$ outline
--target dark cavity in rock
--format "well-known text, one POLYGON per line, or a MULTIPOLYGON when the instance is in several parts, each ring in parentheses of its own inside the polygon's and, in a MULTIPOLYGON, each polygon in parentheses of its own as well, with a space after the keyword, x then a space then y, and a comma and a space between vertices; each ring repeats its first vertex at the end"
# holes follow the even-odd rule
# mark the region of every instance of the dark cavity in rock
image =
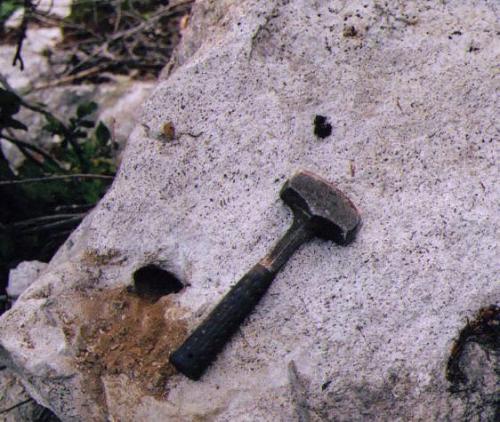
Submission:
POLYGON ((498 375, 500 371, 499 359, 500 353, 500 307, 496 304, 480 309, 472 321, 468 320, 455 341, 448 360, 446 370, 446 377, 450 384, 449 391, 459 397, 465 404, 464 414, 458 420, 499 420, 500 412, 498 389, 498 375))
POLYGON ((129 290, 141 297, 154 301, 158 300, 161 297, 173 293, 179 292, 184 286, 176 276, 170 272, 162 269, 156 265, 151 264, 146 266, 142 267, 135 271, 133 275, 134 283, 129 290))
POLYGON ((314 119, 314 134, 318 137, 322 139, 323 139, 331 135, 332 131, 332 125, 328 122, 327 117, 319 115, 316 115, 314 119))

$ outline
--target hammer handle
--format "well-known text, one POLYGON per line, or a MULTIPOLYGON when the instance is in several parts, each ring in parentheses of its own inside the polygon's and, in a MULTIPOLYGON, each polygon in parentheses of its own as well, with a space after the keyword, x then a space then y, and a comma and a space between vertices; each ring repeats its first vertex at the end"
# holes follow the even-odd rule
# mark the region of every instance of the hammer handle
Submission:
POLYGON ((257 264, 235 285, 231 289, 201 324, 176 351, 170 355, 170 362, 175 366, 177 370, 193 380, 198 380, 220 351, 233 335, 244 320, 252 311, 266 291, 274 278, 275 273, 271 272, 262 265, 257 264))

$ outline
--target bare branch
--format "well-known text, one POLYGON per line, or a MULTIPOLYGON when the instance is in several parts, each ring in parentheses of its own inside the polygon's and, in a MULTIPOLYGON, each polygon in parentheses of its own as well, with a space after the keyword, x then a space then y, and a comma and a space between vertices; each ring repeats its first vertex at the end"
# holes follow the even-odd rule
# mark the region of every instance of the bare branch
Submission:
POLYGON ((34 9, 34 7, 31 0, 24 0, 24 10, 18 36, 17 45, 12 65, 15 66, 19 62, 21 72, 24 70, 24 62, 21 54, 24 41, 26 37, 26 33, 28 25, 28 23, 34 9))
POLYGON ((63 220, 67 219, 71 219, 77 217, 83 218, 85 215, 85 213, 80 213, 76 214, 74 213, 72 214, 60 214, 48 215, 29 219, 16 222, 11 224, 12 227, 19 228, 23 228, 35 225, 35 226, 43 223, 63 220))
MULTIPOLYGON (((10 136, 0 133, 0 138, 10 142, 16 146, 23 152, 23 149, 27 149, 37 153, 43 156, 46 160, 50 162, 57 167, 59 171, 66 172, 61 166, 49 153, 38 147, 27 142, 19 140, 10 136)), ((38 162, 43 165, 44 164, 36 160, 38 162)), ((35 158, 33 157, 27 157, 30 158, 35 158)))
POLYGON ((98 65, 88 69, 82 71, 75 74, 70 75, 51 82, 33 87, 32 91, 36 91, 54 87, 75 81, 75 80, 95 75, 106 69, 110 64, 105 64, 103 65, 98 65))
POLYGON ((75 174, 59 175, 51 176, 36 178, 30 178, 18 180, 0 181, 0 185, 12 185, 30 183, 46 182, 49 181, 71 179, 77 178, 90 179, 97 179, 111 180, 115 177, 108 175, 92 174, 87 174, 81 173, 83 174, 75 174))
POLYGON ((91 204, 80 204, 60 205, 55 207, 54 211, 57 212, 69 212, 88 211, 95 206, 95 203, 91 204))
POLYGON ((0 73, 0 82, 6 90, 11 92, 19 97, 20 103, 23 106, 31 110, 42 114, 46 116, 50 116, 59 122, 61 121, 51 113, 43 108, 35 104, 33 104, 25 100, 22 95, 21 95, 8 83, 7 79, 4 75, 0 73))
POLYGON ((36 226, 35 227, 23 230, 22 231, 23 234, 28 234, 37 233, 45 231, 64 227, 65 229, 69 226, 74 226, 80 222, 83 218, 83 216, 77 215, 77 216, 59 221, 42 225, 36 226))
MULTIPOLYGON (((113 34, 109 39, 91 54, 89 58, 94 58, 101 55, 111 44, 121 39, 130 37, 155 25, 157 21, 164 17, 170 16, 177 13, 175 9, 181 6, 192 4, 195 0, 179 0, 161 8, 153 15, 148 18, 148 19, 133 27, 113 34)), ((86 62, 82 62, 74 67, 73 71, 87 64, 86 62)))
MULTIPOLYGON (((28 152, 27 148, 21 144, 17 145, 16 145, 21 152, 24 156, 27 159, 32 162, 36 165, 43 169, 45 168, 42 162, 36 158, 35 157, 35 156, 28 152)), ((1 135, 3 139, 7 139, 2 135, 1 135)))
POLYGON ((9 412, 19 407, 32 401, 34 400, 32 398, 28 398, 28 399, 22 401, 8 408, 1 410, 0 409, 0 414, 8 413, 9 412))

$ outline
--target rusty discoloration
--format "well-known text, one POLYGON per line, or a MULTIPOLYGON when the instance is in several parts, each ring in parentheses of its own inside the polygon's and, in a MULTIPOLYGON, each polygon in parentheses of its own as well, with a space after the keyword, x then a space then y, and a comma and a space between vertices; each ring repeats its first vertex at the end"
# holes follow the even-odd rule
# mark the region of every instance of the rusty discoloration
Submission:
POLYGON ((87 296, 78 298, 77 304, 81 312, 80 326, 67 327, 63 330, 75 347, 75 357, 77 365, 90 380, 85 387, 94 399, 102 401, 104 389, 101 377, 124 375, 138 386, 145 394, 161 398, 166 396, 166 381, 175 371, 168 361, 169 354, 179 345, 186 335, 187 327, 181 318, 184 311, 172 303, 171 299, 165 296, 155 302, 128 292, 124 287, 105 291, 95 291, 87 296))
POLYGON ((162 130, 162 134, 165 140, 168 141, 173 141, 176 137, 175 127, 173 123, 170 121, 163 123, 162 130))

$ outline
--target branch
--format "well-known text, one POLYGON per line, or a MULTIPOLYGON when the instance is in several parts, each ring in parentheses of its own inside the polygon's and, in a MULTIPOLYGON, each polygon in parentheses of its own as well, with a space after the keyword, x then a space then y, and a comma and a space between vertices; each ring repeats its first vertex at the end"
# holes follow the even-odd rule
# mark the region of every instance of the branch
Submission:
POLYGON ((6 77, 0 73, 0 82, 6 90, 11 92, 16 95, 19 99, 21 105, 31 110, 42 114, 46 116, 49 116, 56 120, 63 125, 63 122, 61 121, 51 113, 43 108, 39 106, 26 101, 8 82, 6 77))
POLYGON ((86 212, 93 208, 93 207, 97 204, 94 203, 90 204, 75 204, 63 205, 59 205, 54 208, 54 212, 79 212, 77 211, 83 212, 81 211, 86 212))
POLYGON ((77 217, 83 218, 85 215, 85 213, 81 213, 77 214, 61 214, 49 215, 33 218, 12 223, 12 227, 18 228, 22 228, 27 227, 34 225, 38 225, 40 223, 51 222, 61 220, 71 219, 77 217))
POLYGON ((7 413, 27 403, 34 400, 32 398, 28 398, 28 399, 22 401, 8 408, 1 410, 0 413, 1 414, 7 413))
POLYGON ((24 62, 21 53, 24 41, 26 37, 26 32, 30 16, 34 8, 33 4, 32 4, 31 0, 24 0, 24 9, 23 16, 20 27, 19 32, 16 49, 12 65, 15 66, 19 61, 20 69, 22 72, 24 69, 24 62))
POLYGON ((30 153, 29 153, 25 147, 21 145, 17 145, 17 146, 26 159, 27 159, 32 162, 36 165, 43 169, 45 169, 45 168, 42 162, 37 159, 30 153))
POLYGON ((77 73, 66 76, 54 81, 32 87, 32 91, 37 91, 62 85, 76 80, 85 77, 91 76, 99 73, 112 65, 108 63, 103 64, 105 65, 97 65, 90 68, 77 73))
MULTIPOLYGON (((160 8, 158 12, 151 16, 146 20, 136 26, 119 32, 114 34, 99 48, 89 56, 89 60, 102 54, 109 46, 111 44, 120 39, 129 37, 137 33, 154 26, 159 19, 176 13, 175 8, 193 3, 195 0, 179 0, 161 8, 160 8)), ((74 71, 86 64, 86 63, 82 61, 71 70, 74 71)))
POLYGON ((95 37, 98 40, 103 41, 103 37, 98 33, 94 32, 90 27, 70 22, 68 19, 62 18, 52 15, 36 10, 32 17, 32 21, 37 21, 48 26, 52 27, 56 26, 57 27, 63 26, 65 28, 77 30, 88 33, 95 37))
MULTIPOLYGON (((35 152, 41 155, 48 161, 49 161, 58 168, 59 171, 66 172, 57 161, 52 158, 49 153, 38 147, 29 143, 14 138, 6 135, 0 132, 0 138, 4 139, 12 143, 16 146, 26 155, 23 151, 23 149, 27 149, 35 152)), ((35 159, 30 153, 28 159, 35 159)), ((36 160, 38 164, 44 165, 37 160, 36 160)))
POLYGON ((77 178, 96 179, 101 179, 110 180, 114 179, 114 176, 107 175, 93 174, 87 174, 81 173, 83 174, 75 174, 61 175, 49 176, 37 178, 30 178, 18 180, 0 181, 0 185, 12 185, 30 183, 47 182, 45 181, 61 180, 77 178))
POLYGON ((33 227, 28 229, 22 230, 22 234, 29 234, 34 233, 41 232, 54 229, 61 227, 73 226, 78 223, 83 219, 83 215, 77 215, 72 218, 63 219, 63 220, 45 224, 33 227))
MULTIPOLYGON (((53 119, 59 123, 63 129, 65 138, 72 146, 76 154, 78 160, 83 170, 85 171, 88 164, 84 158, 82 150, 76 139, 75 140, 72 133, 62 121, 43 108, 25 101, 8 83, 7 79, 2 75, 0 73, 0 83, 8 90, 18 97, 21 105, 31 110, 42 114, 53 119)), ((34 150, 56 165, 60 171, 65 172, 65 171, 49 154, 40 149, 35 150, 33 145, 26 143, 22 146, 34 150)), ((16 144, 24 154, 25 153, 20 143, 23 142, 0 134, 1 137, 16 144)), ((33 157, 25 154, 29 159, 33 159, 33 157)))

